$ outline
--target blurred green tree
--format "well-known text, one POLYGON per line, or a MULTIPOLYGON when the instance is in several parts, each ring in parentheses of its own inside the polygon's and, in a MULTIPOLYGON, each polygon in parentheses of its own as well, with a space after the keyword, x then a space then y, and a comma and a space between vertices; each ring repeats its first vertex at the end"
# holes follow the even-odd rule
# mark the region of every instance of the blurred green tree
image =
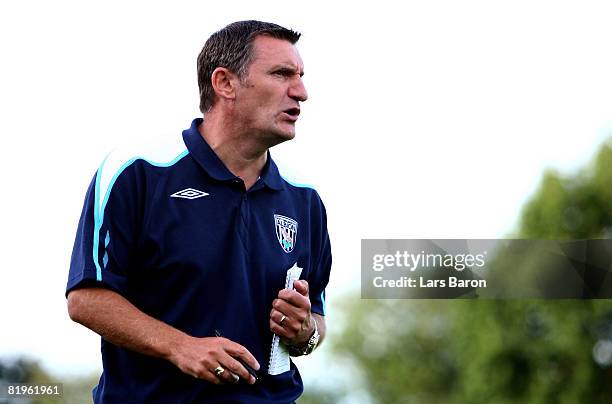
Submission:
MULTIPOLYGON (((425 300, 364 300, 348 298, 343 309, 347 316, 347 324, 340 337, 334 340, 336 354, 352 358, 365 375, 364 382, 374 402, 396 403, 608 403, 612 401, 612 303, 607 300, 562 300, 556 301, 526 300, 459 300, 447 301, 425 300)), ((605 143, 590 165, 573 176, 565 177, 551 170, 545 172, 539 188, 525 205, 518 222, 517 238, 562 239, 609 238, 612 232, 612 143, 605 143)), ((528 254, 519 262, 510 262, 505 270, 534 264, 535 255, 528 254)))
MULTIPOLYGON (((61 396, 35 396, 28 399, 23 399, 19 402, 26 402, 34 404, 78 404, 92 402, 92 397, 91 392, 92 386, 96 385, 98 380, 99 375, 86 375, 75 377, 55 377, 43 369, 37 360, 25 357, 21 357, 10 360, 0 358, 0 384, 5 383, 29 383, 41 385, 53 383, 60 383, 64 386, 61 396)), ((3 402, 0 398, 0 403, 3 402)))

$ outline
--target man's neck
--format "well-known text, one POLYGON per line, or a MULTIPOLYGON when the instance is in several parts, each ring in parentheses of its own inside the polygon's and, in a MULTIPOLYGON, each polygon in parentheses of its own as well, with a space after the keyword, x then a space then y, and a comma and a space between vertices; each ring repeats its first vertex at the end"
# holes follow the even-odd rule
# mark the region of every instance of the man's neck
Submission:
POLYGON ((207 115, 198 128, 200 134, 228 169, 235 175, 243 180, 246 189, 252 187, 258 179, 267 160, 267 149, 253 143, 254 137, 242 132, 237 128, 226 122, 218 116, 213 114, 207 115))

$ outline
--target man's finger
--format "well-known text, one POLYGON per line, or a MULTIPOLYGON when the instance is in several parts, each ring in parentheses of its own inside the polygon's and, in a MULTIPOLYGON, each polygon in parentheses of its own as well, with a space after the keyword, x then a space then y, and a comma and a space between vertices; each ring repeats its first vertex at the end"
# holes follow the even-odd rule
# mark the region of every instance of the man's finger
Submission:
POLYGON ((218 379, 219 380, 224 383, 232 383, 233 378, 231 375, 232 372, 228 369, 228 367, 221 363, 220 364, 220 365, 214 369, 212 371, 218 379))
POLYGON ((222 379, 215 374, 214 370, 211 369, 206 371, 206 374, 199 377, 210 382, 217 385, 223 384, 224 382, 222 379))
POLYGON ((270 323, 270 330, 275 334, 284 339, 291 339, 295 334, 294 332, 289 329, 285 327, 282 327, 275 323, 271 320, 270 323))
POLYGON ((310 296, 309 295, 309 286, 307 281, 305 280, 298 280, 294 281, 294 288, 297 292, 306 297, 310 296))
MULTIPOLYGON (((283 337, 287 335, 284 334, 288 332, 293 328, 293 318, 289 311, 287 311, 287 314, 272 307, 270 315, 269 326, 271 331, 276 334, 283 337)), ((277 306, 281 303, 287 305, 281 300, 277 300, 279 304, 277 306)))
POLYGON ((270 314, 270 320, 275 323, 281 326, 286 322, 289 320, 288 316, 272 307, 270 314))
POLYGON ((228 343, 224 347, 225 351, 231 356, 235 358, 239 358, 245 362, 249 366, 256 370, 260 370, 260 365, 255 358, 246 348, 239 344, 228 340, 228 343))
POLYGON ((276 323, 285 327, 287 327, 289 323, 296 321, 300 323, 305 320, 310 309, 310 302, 302 296, 298 296, 306 301, 301 302, 299 307, 296 303, 290 303, 282 299, 276 299, 273 303, 273 307, 272 311, 275 313, 281 313, 287 316, 282 325, 279 320, 283 317, 277 314, 271 318, 276 323))
POLYGON ((224 380, 230 383, 234 383, 238 381, 236 377, 242 378, 242 379, 250 383, 254 383, 255 379, 241 363, 228 354, 227 356, 220 361, 222 367, 226 369, 223 375, 224 376, 224 380))
MULTIPOLYGON (((283 289, 279 292, 277 300, 284 301, 295 307, 299 309, 309 309, 311 304, 308 296, 305 296, 294 290, 283 289)), ((273 307, 277 307, 273 305, 273 307)))

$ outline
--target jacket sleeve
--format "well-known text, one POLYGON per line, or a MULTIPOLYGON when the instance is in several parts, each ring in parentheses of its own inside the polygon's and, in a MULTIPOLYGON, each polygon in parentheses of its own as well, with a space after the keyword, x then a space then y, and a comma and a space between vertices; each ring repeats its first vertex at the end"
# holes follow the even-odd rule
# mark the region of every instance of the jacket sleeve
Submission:
POLYGON ((311 311, 325 316, 325 309, 326 287, 329 281, 332 262, 331 246, 327 226, 327 219, 325 207, 315 191, 315 201, 313 201, 313 238, 312 242, 313 250, 313 261, 314 265, 311 272, 308 280, 309 284, 309 293, 311 304, 311 311))
POLYGON ((96 173, 88 188, 77 230, 71 258, 66 294, 74 289, 82 287, 103 287, 111 289, 125 296, 127 295, 129 274, 136 254, 138 229, 140 222, 139 216, 141 211, 139 194, 142 189, 137 183, 134 169, 129 164, 120 166, 109 164, 109 154, 96 173))

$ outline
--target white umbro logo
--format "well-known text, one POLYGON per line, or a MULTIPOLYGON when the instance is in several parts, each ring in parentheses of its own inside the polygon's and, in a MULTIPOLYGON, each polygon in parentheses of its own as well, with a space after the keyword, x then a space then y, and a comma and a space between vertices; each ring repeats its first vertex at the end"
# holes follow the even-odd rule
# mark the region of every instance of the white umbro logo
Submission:
POLYGON ((208 193, 195 189, 191 188, 187 188, 185 189, 177 192, 169 196, 172 196, 170 197, 189 199, 195 199, 209 195, 208 193))

